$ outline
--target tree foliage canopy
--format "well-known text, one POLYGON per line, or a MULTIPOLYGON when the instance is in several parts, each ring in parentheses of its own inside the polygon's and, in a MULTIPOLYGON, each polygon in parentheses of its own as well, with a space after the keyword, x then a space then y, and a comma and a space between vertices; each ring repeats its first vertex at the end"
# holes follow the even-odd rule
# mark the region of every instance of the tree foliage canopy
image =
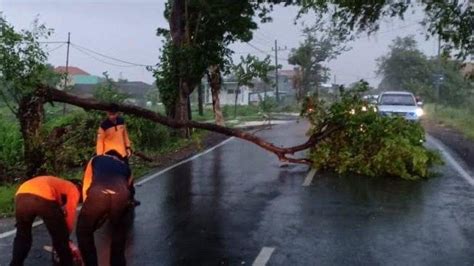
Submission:
POLYGON ((344 44, 344 39, 337 32, 337 30, 329 29, 325 29, 323 24, 317 22, 316 24, 303 30, 303 34, 305 38, 298 48, 292 49, 289 57, 288 62, 293 65, 299 66, 300 70, 299 71, 300 88, 299 95, 306 95, 310 90, 318 87, 319 83, 326 82, 329 78, 327 73, 329 69, 322 64, 333 59, 348 49, 344 44))
POLYGON ((383 90, 407 90, 421 96, 428 101, 432 101, 436 100, 435 86, 439 85, 440 91, 440 99, 441 103, 450 104, 458 104, 462 103, 466 96, 470 94, 472 90, 472 86, 469 81, 465 78, 461 72, 462 63, 456 60, 452 60, 445 56, 438 60, 438 58, 429 58, 419 50, 413 36, 397 37, 390 46, 389 52, 385 55, 377 59, 378 65, 377 74, 383 78, 379 87, 383 90))
MULTIPOLYGON (((165 42, 161 57, 161 62, 158 66, 155 75, 162 99, 168 110, 176 104, 176 98, 180 95, 176 91, 182 89, 182 81, 188 82, 194 87, 205 74, 209 66, 217 65, 222 71, 230 64, 232 52, 227 46, 237 41, 246 42, 252 40, 252 31, 257 28, 257 18, 264 22, 268 20, 267 14, 269 10, 262 3, 249 1, 230 1, 212 0, 208 1, 194 0, 173 0, 166 3, 165 17, 169 20, 170 29, 158 28, 157 35, 165 38, 165 42)), ((191 94, 193 87, 186 93, 191 94)))
POLYGON ((417 8, 424 10, 425 17, 421 23, 426 26, 427 32, 426 37, 438 35, 446 43, 450 46, 446 48, 456 49, 459 57, 465 57, 473 53, 474 47, 473 28, 474 30, 474 12, 473 7, 470 1, 448 0, 420 0, 416 1, 410 0, 374 0, 369 3, 366 1, 352 1, 340 0, 318 1, 309 0, 311 1, 285 1, 292 4, 301 5, 300 15, 312 11, 315 13, 318 19, 325 19, 329 17, 334 28, 340 29, 340 34, 347 37, 352 36, 354 32, 373 32, 378 30, 380 21, 384 18, 389 17, 396 17, 403 18, 408 10, 413 10, 417 8))
POLYGON ((18 105, 24 95, 31 94, 38 85, 52 79, 53 74, 46 62, 47 54, 43 49, 38 41, 39 38, 46 37, 50 35, 53 31, 39 24, 37 20, 34 21, 32 30, 25 30, 17 31, 2 17, 0 12, 0 85, 0 95, 2 99, 10 108, 13 113, 17 114, 17 107, 9 104, 13 102, 18 105))
POLYGON ((240 56, 240 62, 231 66, 231 76, 237 81, 238 87, 243 86, 253 87, 254 85, 253 80, 257 78, 261 80, 266 83, 270 83, 269 74, 271 71, 275 70, 275 66, 271 65, 271 61, 269 56, 268 56, 262 60, 258 59, 256 56, 248 55, 246 57, 240 56))

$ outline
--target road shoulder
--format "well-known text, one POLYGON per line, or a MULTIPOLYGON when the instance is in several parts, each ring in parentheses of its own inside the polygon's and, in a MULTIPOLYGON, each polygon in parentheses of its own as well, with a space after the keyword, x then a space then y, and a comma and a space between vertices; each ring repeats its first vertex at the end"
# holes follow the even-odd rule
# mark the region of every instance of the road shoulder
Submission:
POLYGON ((455 129, 447 126, 443 124, 430 119, 424 119, 422 123, 427 133, 441 142, 453 152, 455 156, 462 160, 464 164, 470 172, 474 172, 474 142, 463 135, 462 133, 455 129))

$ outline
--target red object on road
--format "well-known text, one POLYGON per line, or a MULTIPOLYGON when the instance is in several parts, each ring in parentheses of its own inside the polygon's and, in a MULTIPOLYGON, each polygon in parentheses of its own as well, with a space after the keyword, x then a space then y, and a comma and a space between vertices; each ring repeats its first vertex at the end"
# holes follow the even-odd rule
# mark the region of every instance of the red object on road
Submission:
MULTIPOLYGON (((79 249, 71 240, 69 243, 69 247, 71 251, 73 258, 73 266, 84 266, 84 262, 83 262, 81 254, 79 249)), ((57 255, 57 254, 54 249, 49 249, 50 247, 46 248, 47 246, 45 246, 45 250, 46 250, 53 253, 52 254, 53 265, 59 265, 59 258, 57 255)))
POLYGON ((73 256, 73 262, 75 266, 82 266, 84 265, 80 251, 78 247, 71 241, 70 240, 69 245, 70 249, 73 256))

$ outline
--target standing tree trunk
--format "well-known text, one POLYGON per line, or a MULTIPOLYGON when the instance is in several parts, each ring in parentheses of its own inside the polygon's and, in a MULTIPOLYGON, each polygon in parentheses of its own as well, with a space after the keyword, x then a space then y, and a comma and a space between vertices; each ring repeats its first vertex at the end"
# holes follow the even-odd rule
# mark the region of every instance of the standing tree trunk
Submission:
POLYGON ((188 107, 188 119, 191 120, 192 120, 192 111, 191 102, 191 98, 189 95, 188 97, 187 103, 188 107))
POLYGON ((204 115, 203 110, 204 101, 203 88, 204 90, 203 85, 201 81, 198 86, 198 112, 200 116, 202 116, 204 115))
POLYGON ((213 110, 214 112, 216 125, 223 126, 225 125, 224 119, 220 105, 219 94, 221 86, 221 81, 220 68, 218 65, 214 65, 209 67, 208 77, 208 81, 210 85, 211 89, 212 97, 213 110))
POLYGON ((26 164, 26 177, 30 178, 42 173, 43 171, 42 167, 45 161, 45 152, 42 146, 41 128, 44 118, 44 97, 33 94, 23 97, 20 101, 17 115, 20 122, 20 127, 24 143, 24 160, 26 164))
POLYGON ((237 116, 237 105, 239 92, 240 88, 239 87, 241 86, 237 85, 237 87, 235 91, 235 95, 234 108, 234 118, 238 117, 237 116))
MULTIPOLYGON (((179 89, 178 96, 175 107, 174 117, 172 117, 176 120, 185 122, 189 120, 190 119, 189 114, 189 101, 188 103, 189 97, 189 83, 185 81, 181 80, 179 89)), ((184 129, 180 129, 180 135, 183 137, 189 137, 190 133, 189 128, 182 128, 184 129)))

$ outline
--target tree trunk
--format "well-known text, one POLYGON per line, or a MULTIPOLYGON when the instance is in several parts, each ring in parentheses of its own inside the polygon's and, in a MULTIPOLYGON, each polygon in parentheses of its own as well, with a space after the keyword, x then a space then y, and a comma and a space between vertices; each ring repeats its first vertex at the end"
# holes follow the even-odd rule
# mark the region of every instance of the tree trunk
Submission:
POLYGON ((45 152, 42 145, 41 128, 44 118, 44 97, 33 94, 23 97, 20 101, 17 115, 20 122, 20 128, 24 144, 24 160, 26 164, 26 178, 30 178, 42 173, 44 170, 42 167, 45 161, 45 152))
POLYGON ((234 120, 237 116, 237 106, 239 91, 239 86, 237 86, 235 93, 234 109, 234 120))
MULTIPOLYGON (((173 118, 176 120, 185 122, 189 120, 189 83, 185 81, 181 80, 178 94, 178 98, 176 101, 174 116, 173 118)), ((190 136, 190 132, 189 128, 181 128, 179 132, 179 134, 183 137, 188 137, 190 136)))
POLYGON ((191 120, 192 120, 192 114, 191 99, 189 95, 187 100, 188 110, 188 119, 191 120))
POLYGON ((198 112, 200 116, 202 116, 204 115, 203 110, 204 101, 203 88, 204 90, 202 82, 200 82, 198 88, 198 112))
POLYGON ((217 125, 222 126, 226 125, 225 124, 223 114, 220 105, 219 95, 221 87, 221 80, 220 69, 218 65, 214 65, 209 68, 208 80, 211 88, 212 98, 213 109, 215 117, 215 121, 217 125))

